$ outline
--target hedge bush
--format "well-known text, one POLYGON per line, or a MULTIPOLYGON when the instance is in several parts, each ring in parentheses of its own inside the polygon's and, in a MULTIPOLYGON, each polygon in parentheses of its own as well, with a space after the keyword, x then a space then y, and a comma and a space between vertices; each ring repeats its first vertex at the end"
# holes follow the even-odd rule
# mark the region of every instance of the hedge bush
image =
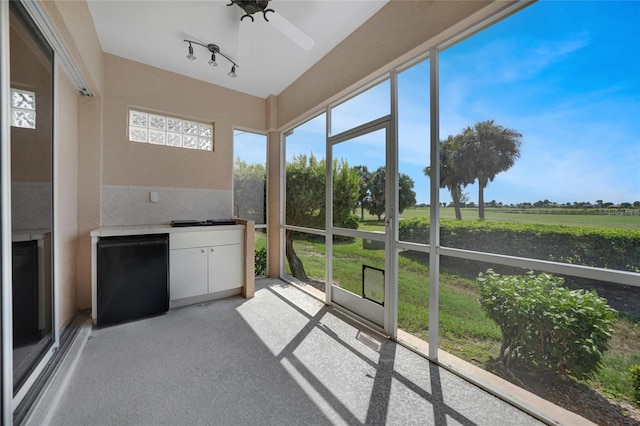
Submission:
POLYGON ((630 371, 634 393, 634 398, 636 405, 640 406, 640 365, 635 365, 631 367, 630 371))
POLYGON ((255 276, 265 276, 267 272, 267 253, 266 248, 262 248, 255 251, 255 276))
MULTIPOLYGON (((560 226, 556 225, 524 224, 510 222, 466 221, 443 219, 440 225, 440 241, 443 246, 543 260, 547 260, 626 271, 640 271, 640 230, 612 229, 560 226)), ((414 218, 400 221, 399 228, 399 236, 402 241, 427 243, 429 239, 429 218, 414 218)))
POLYGON ((503 276, 490 269, 478 275, 480 302, 487 315, 498 324, 502 333, 502 342, 499 358, 507 367, 515 365, 551 370, 579 378, 591 377, 600 366, 603 353, 614 330, 612 324, 618 313, 595 293, 582 290, 571 290, 562 286, 564 279, 546 273, 503 276))

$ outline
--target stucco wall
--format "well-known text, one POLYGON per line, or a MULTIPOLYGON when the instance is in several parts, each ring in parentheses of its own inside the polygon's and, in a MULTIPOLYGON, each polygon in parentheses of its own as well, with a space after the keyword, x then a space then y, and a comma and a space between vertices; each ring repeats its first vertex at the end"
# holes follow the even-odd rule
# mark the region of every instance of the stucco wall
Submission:
POLYGON ((72 318, 76 310, 77 288, 76 290, 78 223, 77 209, 78 201, 78 131, 78 95, 75 88, 59 67, 57 71, 55 107, 57 112, 57 149, 58 166, 55 178, 59 190, 56 218, 58 225, 55 236, 58 253, 58 268, 55 272, 58 280, 59 319, 62 326, 72 318))
POLYGON ((265 100, 220 87, 111 55, 105 54, 104 136, 103 149, 103 184, 216 189, 232 189, 233 126, 262 130, 265 124, 265 100), (214 148, 213 152, 130 142, 127 136, 128 107, 135 107, 168 115, 214 124, 214 148))

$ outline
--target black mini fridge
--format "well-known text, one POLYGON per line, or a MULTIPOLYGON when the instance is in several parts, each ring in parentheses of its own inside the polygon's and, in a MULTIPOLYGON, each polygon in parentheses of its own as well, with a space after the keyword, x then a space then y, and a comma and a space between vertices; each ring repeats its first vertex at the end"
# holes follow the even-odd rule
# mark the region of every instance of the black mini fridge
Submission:
POLYGON ((104 326, 133 320, 164 313, 169 309, 169 251, 168 234, 154 234, 150 235, 106 237, 100 238, 97 244, 97 326, 104 326))

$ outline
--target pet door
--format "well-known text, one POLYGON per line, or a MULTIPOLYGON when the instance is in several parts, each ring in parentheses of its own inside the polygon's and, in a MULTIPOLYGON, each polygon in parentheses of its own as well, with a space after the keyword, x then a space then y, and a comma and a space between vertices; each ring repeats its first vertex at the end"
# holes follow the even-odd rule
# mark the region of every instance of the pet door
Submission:
POLYGON ((372 301, 381 305, 384 305, 385 288, 385 281, 384 270, 366 265, 363 265, 362 270, 362 290, 363 298, 372 301))

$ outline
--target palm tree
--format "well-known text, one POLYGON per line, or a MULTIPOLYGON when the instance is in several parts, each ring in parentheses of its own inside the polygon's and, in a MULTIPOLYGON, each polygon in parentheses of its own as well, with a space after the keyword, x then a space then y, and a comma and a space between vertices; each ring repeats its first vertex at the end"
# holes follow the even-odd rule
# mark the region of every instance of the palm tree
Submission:
POLYGON ((478 200, 479 216, 481 220, 485 218, 484 203, 484 189, 495 177, 499 173, 507 170, 513 166, 516 159, 520 157, 521 134, 514 130, 495 124, 493 120, 476 123, 473 127, 467 127, 460 136, 459 146, 454 155, 454 164, 461 165, 478 180, 479 194, 478 200))
MULTIPOLYGON (((463 195, 462 188, 472 183, 475 179, 462 164, 455 163, 461 157, 455 154, 459 148, 460 142, 460 135, 456 136, 450 136, 445 140, 440 142, 440 187, 449 189, 454 205, 456 219, 461 220, 461 200, 463 195)), ((426 166, 423 171, 427 177, 431 177, 431 166, 426 166)))

